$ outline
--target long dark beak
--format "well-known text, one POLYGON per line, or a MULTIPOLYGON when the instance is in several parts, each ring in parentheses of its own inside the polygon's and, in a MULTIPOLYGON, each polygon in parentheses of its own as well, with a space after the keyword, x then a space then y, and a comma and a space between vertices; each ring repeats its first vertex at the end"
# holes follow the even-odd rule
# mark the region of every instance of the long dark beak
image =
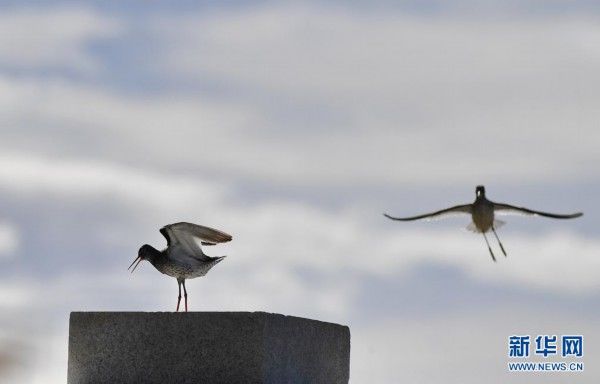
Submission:
POLYGON ((132 270, 131 268, 131 273, 135 272, 134 271, 141 262, 143 260, 139 255, 132 263, 128 268, 128 270, 133 266, 134 266, 132 270), (136 263, 137 261, 137 265, 136 263), (134 265, 135 263, 135 267, 134 265))

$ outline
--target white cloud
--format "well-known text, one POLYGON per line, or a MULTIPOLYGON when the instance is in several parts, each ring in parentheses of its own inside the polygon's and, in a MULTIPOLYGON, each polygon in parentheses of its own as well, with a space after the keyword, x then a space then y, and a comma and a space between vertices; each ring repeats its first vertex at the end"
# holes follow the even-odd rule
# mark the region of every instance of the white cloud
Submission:
MULTIPOLYGON (((3 283, 0 287, 0 307, 4 311, 10 311, 16 308, 21 308, 27 306, 27 305, 31 299, 31 291, 25 287, 19 284, 17 285, 7 283, 3 283)), ((3 333, 2 336, 6 336, 3 333)))
POLYGON ((561 293, 569 292, 575 294, 598 290, 600 286, 595 272, 600 268, 600 261, 596 255, 600 252, 600 240, 568 232, 553 232, 530 236, 501 231, 499 234, 509 254, 508 258, 504 258, 497 246, 493 243, 498 263, 492 262, 482 237, 458 228, 437 230, 421 229, 408 229, 392 224, 385 228, 365 219, 366 213, 351 213, 343 212, 331 213, 319 212, 308 207, 291 204, 272 204, 241 212, 231 212, 223 207, 224 222, 232 223, 230 229, 237 236, 230 246, 236 262, 242 268, 252 268, 259 255, 261 262, 289 268, 304 267, 334 276, 342 270, 350 273, 363 274, 381 278, 400 276, 420 264, 427 263, 457 267, 470 278, 483 284, 494 284, 561 293))
MULTIPOLYGON (((599 379, 597 370, 587 369, 593 352, 597 347, 598 330, 593 319, 584 319, 559 310, 523 308, 507 305, 488 311, 474 311, 465 316, 448 316, 426 319, 405 318, 380 320, 352 327, 352 339, 351 382, 398 383, 402 382, 419 383, 459 383, 463 384, 488 383, 540 383, 595 382, 599 379), (583 373, 566 373, 522 374, 507 372, 508 337, 514 334, 529 334, 534 338, 538 335, 557 335, 584 334, 584 349, 588 355, 581 360, 587 365, 583 373)), ((535 345, 532 341, 532 352, 535 345)))
POLYGON ((136 97, 64 81, 0 78, 0 125, 10 129, 11 134, 5 134, 1 146, 6 152, 41 153, 61 157, 68 155, 90 159, 110 159, 117 162, 132 163, 139 167, 165 169, 201 170, 206 174, 222 177, 227 176, 238 167, 247 167, 243 164, 257 155, 251 132, 247 132, 245 128, 258 125, 256 113, 250 108, 221 102, 202 97, 189 97, 174 95, 136 97))
MULTIPOLYGON (((347 12, 337 8, 283 6, 212 14, 191 15, 182 19, 157 23, 160 35, 168 42, 169 54, 162 56, 165 71, 177 71, 183 78, 218 79, 269 100, 285 100, 273 108, 298 109, 289 122, 271 121, 273 125, 284 124, 303 131, 292 139, 265 143, 263 153, 272 153, 277 162, 269 162, 268 173, 283 179, 292 176, 325 184, 355 180, 392 184, 487 180, 527 181, 584 178, 595 174, 592 164, 598 161, 594 145, 600 139, 595 124, 599 117, 595 102, 599 94, 600 78, 595 70, 600 63, 599 51, 592 43, 600 29, 593 20, 579 18, 567 19, 521 18, 511 21, 405 16, 397 13, 347 12), (307 117, 311 110, 302 108, 305 104, 322 106, 326 118, 307 117)), ((267 172, 261 166, 248 159, 249 172, 267 172)))
POLYGON ((19 235, 17 229, 13 226, 7 223, 0 222, 0 259, 5 258, 12 255, 17 249, 19 245, 19 235))
POLYGON ((19 68, 36 69, 49 68, 70 69, 78 72, 94 70, 98 68, 98 63, 89 51, 88 44, 95 39, 112 37, 117 35, 121 27, 116 21, 100 15, 88 9, 82 8, 15 8, 8 10, 4 8, 0 18, 0 64, 19 68))
MULTIPOLYGON (((230 198, 232 190, 225 185, 201 179, 150 172, 114 164, 81 162, 10 155, 0 156, 0 188, 25 196, 52 195, 63 202, 71 197, 101 199, 106 203, 115 198, 129 206, 135 216, 142 212, 138 219, 140 228, 147 228, 146 222, 164 223, 183 218, 202 218, 203 223, 218 223, 235 236, 234 242, 211 252, 236 255, 232 262, 239 268, 253 269, 261 277, 270 267, 275 270, 265 276, 279 276, 292 284, 294 279, 289 270, 298 267, 333 274, 341 267, 360 273, 383 277, 406 271, 423 262, 457 266, 474 279, 487 283, 514 284, 560 292, 565 290, 579 292, 600 287, 594 272, 600 267, 600 260, 596 256, 600 250, 600 241, 570 232, 553 232, 536 235, 500 234, 510 257, 505 260, 497 248, 498 263, 492 263, 481 236, 463 231, 460 227, 438 230, 405 228, 395 225, 376 224, 364 218, 372 215, 365 211, 325 212, 309 205, 282 201, 248 206, 237 203, 230 198)), ((6 226, 0 235, 6 254, 12 252, 18 243, 15 231, 6 226)), ((111 241, 130 241, 132 233, 143 234, 131 229, 124 233, 105 233, 111 241)), ((259 286, 276 286, 282 281, 258 278, 259 286)), ((569 224, 560 222, 561 228, 569 224)))
MULTIPOLYGON (((600 97, 600 78, 596 70, 600 62, 600 52, 593 43, 600 32, 597 23, 579 16, 567 19, 521 18, 511 21, 406 16, 395 13, 358 13, 330 7, 288 5, 223 12, 206 12, 164 19, 149 18, 149 35, 159 52, 144 64, 160 71, 167 80, 175 77, 201 85, 206 78, 228 85, 236 96, 228 98, 203 93, 148 95, 125 94, 62 80, 0 77, 0 124, 12 133, 2 135, 2 150, 60 154, 133 163, 138 167, 195 169, 224 178, 249 179, 261 182, 326 186, 361 184, 400 186, 413 183, 478 183, 492 180, 507 183, 586 180, 596 174, 594 166, 599 160, 595 145, 600 139, 595 123, 600 117, 595 101, 600 97)), ((10 44, 2 56, 18 65, 52 66, 52 60, 61 60, 76 68, 86 68, 92 59, 85 43, 91 39, 110 35, 126 27, 124 19, 118 23, 97 12, 83 9, 47 11, 31 9, 6 15, 6 30, 38 31, 30 23, 49 29, 60 26, 55 33, 24 32, 28 44, 10 44)))
POLYGON ((134 204, 138 203, 148 207, 161 206, 164 210, 175 209, 182 210, 194 201, 208 204, 220 198, 225 190, 217 184, 206 180, 193 179, 171 175, 162 175, 120 165, 105 163, 50 159, 42 157, 4 154, 0 156, 0 188, 17 193, 23 196, 50 193, 59 195, 64 199, 71 196, 102 198, 117 198, 134 204))
MULTIPOLYGON (((514 84, 515 91, 526 91, 523 86, 549 79, 561 70, 573 75, 577 86, 586 85, 579 91, 590 92, 594 88, 579 82, 593 73, 599 49, 592 44, 600 30, 593 19, 571 18, 560 19, 520 18, 512 21, 500 20, 479 20, 475 18, 405 16, 401 13, 348 12, 340 8, 281 6, 256 8, 237 12, 203 13, 157 22, 158 34, 169 42, 172 53, 158 62, 191 78, 209 75, 262 89, 315 97, 332 103, 356 101, 355 107, 381 105, 401 108, 411 103, 421 111, 433 105, 437 112, 447 113, 466 101, 476 102, 483 91, 491 91, 487 98, 497 99, 505 89, 505 81, 521 79, 526 84, 514 84), (449 101, 450 105, 435 105, 435 101, 449 101), (573 55, 557 62, 566 51, 573 55), (574 73, 579 68, 585 73, 574 73)), ((550 101, 556 97, 567 98, 553 91, 541 101, 550 101)), ((528 95, 538 95, 540 90, 528 89, 528 95)), ((568 86, 566 81, 552 84, 568 86)))
MULTIPOLYGON (((554 20, 540 18, 509 21, 412 17, 389 13, 353 13, 334 8, 285 6, 155 19, 147 27, 161 53, 147 63, 168 79, 178 78, 200 84, 207 78, 229 85, 236 96, 228 98, 201 93, 149 95, 124 94, 90 85, 84 86, 64 80, 0 78, 0 124, 13 132, 2 140, 4 148, 96 158, 108 158, 148 167, 199 169, 225 178, 245 178, 260 182, 319 185, 380 184, 400 186, 413 183, 476 183, 494 180, 506 183, 585 180, 596 175, 594 164, 599 161, 595 145, 600 139, 595 123, 600 117, 595 100, 600 97, 599 52, 593 43, 600 30, 597 24, 581 18, 554 20)), ((86 56, 85 45, 71 44, 72 50, 86 56)), ((102 15, 83 12, 88 17, 104 24, 102 15)))
POLYGON ((4 135, 2 147, 5 152, 34 152, 57 156, 68 155, 85 159, 119 161, 146 168, 197 170, 222 179, 252 179, 259 182, 329 186, 372 183, 398 186, 417 183, 456 183, 475 184, 484 181, 577 181, 593 175, 597 152, 590 147, 596 140, 597 131, 589 124, 596 110, 581 106, 580 126, 575 131, 559 128, 557 122, 566 117, 560 112, 549 125, 538 122, 520 130, 508 130, 494 123, 481 130, 480 122, 467 122, 459 129, 433 123, 426 129, 392 129, 379 122, 357 118, 346 128, 335 127, 330 131, 307 131, 301 134, 292 129, 275 126, 268 110, 238 102, 215 101, 205 97, 178 96, 136 97, 60 82, 37 82, 5 79, 0 80, 3 97, 0 97, 1 124, 13 133, 4 135), (267 135, 263 130, 266 126, 273 130, 267 135))

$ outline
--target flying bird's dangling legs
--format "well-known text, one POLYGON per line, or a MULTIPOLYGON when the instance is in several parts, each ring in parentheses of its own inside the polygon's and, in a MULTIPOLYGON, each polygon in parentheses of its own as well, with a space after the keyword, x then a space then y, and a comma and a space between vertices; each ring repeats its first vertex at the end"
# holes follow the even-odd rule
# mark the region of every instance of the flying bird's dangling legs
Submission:
POLYGON ((482 232, 484 238, 488 247, 488 249, 492 258, 495 263, 496 261, 496 259, 493 253, 487 238, 485 234, 485 232, 482 232))
POLYGON ((180 303, 181 297, 181 282, 178 278, 177 283, 178 281, 178 286, 179 290, 177 306, 176 311, 177 313, 179 310, 180 303))
POLYGON ((507 257, 507 254, 496 232, 494 227, 492 225, 492 230, 495 236, 502 251, 505 257, 507 257))
POLYGON ((182 284, 184 289, 185 307, 185 312, 188 312, 188 306, 187 297, 188 297, 185 285, 185 280, 186 279, 182 280, 182 284))

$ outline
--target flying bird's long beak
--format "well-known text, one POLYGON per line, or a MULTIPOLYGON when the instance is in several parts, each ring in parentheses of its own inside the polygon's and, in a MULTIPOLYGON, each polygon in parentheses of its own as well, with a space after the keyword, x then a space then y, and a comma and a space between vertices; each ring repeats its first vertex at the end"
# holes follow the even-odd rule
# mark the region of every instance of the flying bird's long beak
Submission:
POLYGON ((128 268, 128 271, 134 265, 133 269, 131 269, 131 273, 135 272, 134 271, 141 262, 143 260, 138 256, 132 263, 128 268), (136 262, 138 263, 136 264, 135 264, 136 262))

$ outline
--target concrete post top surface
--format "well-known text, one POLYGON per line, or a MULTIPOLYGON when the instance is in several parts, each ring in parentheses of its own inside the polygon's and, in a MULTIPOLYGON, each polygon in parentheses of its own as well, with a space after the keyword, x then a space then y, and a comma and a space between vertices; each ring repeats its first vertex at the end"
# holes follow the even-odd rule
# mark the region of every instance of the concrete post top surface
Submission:
POLYGON ((75 311, 70 313, 71 321, 73 321, 73 318, 82 319, 94 317, 99 318, 120 318, 125 319, 130 318, 149 319, 153 318, 160 319, 172 318, 188 316, 190 320, 195 320, 211 318, 215 320, 227 318, 254 318, 258 319, 269 318, 279 318, 294 319, 304 321, 321 323, 344 327, 346 326, 335 323, 289 315, 259 311, 249 312, 251 311, 216 311, 206 312, 202 311, 196 312, 178 312, 158 311, 154 312, 140 311, 75 311))

